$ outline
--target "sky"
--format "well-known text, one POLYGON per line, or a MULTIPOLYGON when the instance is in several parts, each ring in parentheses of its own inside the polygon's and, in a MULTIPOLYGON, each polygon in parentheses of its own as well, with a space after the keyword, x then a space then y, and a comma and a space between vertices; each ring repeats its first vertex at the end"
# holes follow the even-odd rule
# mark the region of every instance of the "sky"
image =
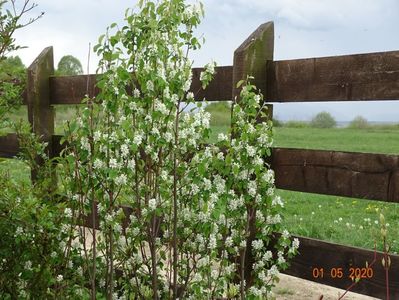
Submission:
MULTIPOLYGON (((219 65, 232 65, 234 50, 245 40, 248 35, 264 22, 273 21, 275 27, 274 60, 280 60, 399 50, 399 0, 203 0, 206 15, 198 29, 198 35, 204 35, 206 41, 203 47, 191 56, 194 61, 194 66, 202 66, 213 59, 219 65)), ((95 45, 99 36, 105 32, 107 26, 114 22, 123 24, 123 18, 126 8, 135 6, 136 0, 36 0, 38 7, 33 11, 31 17, 43 11, 45 15, 32 25, 17 32, 15 36, 17 43, 29 47, 17 52, 27 67, 46 46, 54 46, 55 64, 63 55, 72 55, 78 58, 86 70, 88 65, 91 73, 95 72, 97 59, 93 53, 88 64, 89 43, 95 45)), ((339 121, 349 121, 359 114, 371 121, 399 122, 399 101, 386 101, 388 102, 321 103, 275 104, 274 115, 281 120, 309 120, 317 113, 324 110, 329 112, 339 121)))

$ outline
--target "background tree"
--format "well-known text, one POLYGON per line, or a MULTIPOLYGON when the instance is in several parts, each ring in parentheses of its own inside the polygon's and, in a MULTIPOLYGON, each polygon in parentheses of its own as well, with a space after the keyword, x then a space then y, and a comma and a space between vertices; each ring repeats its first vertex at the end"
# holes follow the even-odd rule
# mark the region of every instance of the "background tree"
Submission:
POLYGON ((13 51, 23 48, 15 43, 13 36, 16 30, 20 29, 29 25, 41 17, 45 13, 41 12, 38 16, 24 20, 25 15, 27 14, 37 6, 35 3, 30 3, 30 0, 26 0, 22 1, 20 6, 17 4, 18 0, 0 0, 0 129, 7 126, 7 114, 14 110, 23 101, 21 96, 24 88, 24 67, 21 61, 18 57, 14 57, 6 58, 13 51))
POLYGON ((56 70, 55 74, 59 76, 66 75, 64 76, 73 75, 79 75, 83 74, 83 71, 81 63, 77 58, 71 55, 67 55, 62 57, 58 64, 57 70, 56 70))
POLYGON ((319 113, 315 116, 313 118, 311 121, 311 126, 317 128, 331 128, 336 127, 336 122, 332 115, 329 113, 325 111, 319 113))
POLYGON ((8 126, 6 121, 8 121, 9 113, 15 109, 19 106, 22 100, 22 94, 25 82, 26 77, 25 75, 26 69, 20 58, 17 56, 13 57, 10 57, 0 60, 0 129, 8 126))
POLYGON ((361 116, 356 116, 350 123, 348 127, 350 128, 361 129, 368 128, 369 126, 367 119, 361 116))

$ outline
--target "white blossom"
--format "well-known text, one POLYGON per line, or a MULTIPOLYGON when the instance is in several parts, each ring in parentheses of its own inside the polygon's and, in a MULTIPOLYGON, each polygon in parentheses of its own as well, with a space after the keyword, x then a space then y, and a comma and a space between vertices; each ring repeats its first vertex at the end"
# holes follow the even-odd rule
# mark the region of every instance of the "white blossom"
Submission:
POLYGON ((157 206, 157 202, 155 198, 153 198, 148 201, 148 206, 150 210, 155 210, 157 206))
POLYGON ((179 99, 178 95, 177 94, 173 94, 171 98, 171 100, 174 104, 178 104, 177 103, 179 99))
POLYGON ((127 176, 124 174, 123 174, 119 175, 119 176, 115 178, 115 184, 119 186, 124 185, 126 185, 127 181, 127 176))
POLYGON ((248 194, 254 197, 255 196, 257 192, 257 188, 256 181, 249 181, 248 186, 248 194))
POLYGON ((135 167, 135 161, 136 160, 133 159, 129 160, 127 166, 130 170, 134 171, 135 167))
POLYGON ((278 253, 278 260, 277 260, 279 264, 282 264, 286 262, 285 258, 284 257, 282 252, 280 250, 278 253))
POLYGON ((153 91, 154 89, 154 85, 152 81, 150 80, 148 81, 147 82, 147 88, 149 91, 153 91))
POLYGON ((290 233, 285 229, 284 231, 283 229, 282 236, 284 239, 288 239, 290 237, 290 233))
POLYGON ((226 248, 227 247, 231 247, 233 244, 233 240, 231 236, 228 236, 225 241, 226 248))
POLYGON ((247 144, 246 150, 249 157, 253 157, 255 155, 256 151, 255 147, 248 145, 247 144))
POLYGON ((100 140, 101 138, 101 132, 99 131, 95 131, 93 135, 93 140, 96 142, 100 140))
POLYGON ((271 278, 272 277, 278 276, 279 272, 276 266, 274 264, 270 269, 269 271, 268 269, 268 274, 271 278))
POLYGON ((142 143, 142 139, 143 139, 142 135, 138 134, 134 136, 133 143, 138 146, 142 143))
POLYGON ((93 168, 96 169, 100 169, 104 167, 104 162, 98 158, 96 158, 93 164, 93 168))
POLYGON ((26 270, 31 270, 32 266, 32 263, 29 259, 27 262, 26 260, 25 267, 26 270))
POLYGON ((275 196, 272 201, 272 206, 278 206, 276 205, 283 207, 284 207, 284 203, 280 196, 275 196))
POLYGON ((298 238, 294 238, 293 243, 292 241, 292 246, 294 249, 298 249, 299 247, 299 245, 300 243, 298 238))
POLYGON ((135 98, 139 98, 140 96, 140 92, 136 87, 133 91, 133 95, 135 98))
POLYGON ((262 249, 264 246, 263 241, 261 240, 254 240, 253 242, 252 240, 252 245, 253 249, 258 251, 262 249))
POLYGON ((187 100, 191 101, 194 100, 194 93, 192 92, 188 92, 187 94, 187 98, 186 96, 187 100))
POLYGON ((164 103, 160 102, 157 98, 157 101, 155 103, 155 110, 156 110, 160 112, 165 115, 169 112, 168 111, 164 103))
POLYGON ((125 158, 128 156, 129 152, 129 146, 126 144, 122 144, 121 147, 121 155, 124 159, 125 158))
POLYGON ((228 139, 227 135, 223 133, 219 133, 218 137, 218 141, 224 141, 228 140, 228 139))
POLYGON ((67 218, 71 218, 72 216, 72 212, 71 208, 65 208, 64 213, 67 218))
POLYGON ((211 235, 209 241, 209 249, 211 249, 211 250, 216 248, 217 244, 215 235, 211 235))
POLYGON ((81 142, 80 140, 82 148, 88 151, 92 150, 90 148, 90 146, 89 141, 87 137, 81 137, 81 142))
POLYGON ((271 251, 266 251, 262 258, 263 261, 268 262, 271 258, 272 260, 273 255, 271 251))
POLYGON ((263 174, 262 179, 263 181, 267 183, 274 184, 274 173, 273 171, 269 169, 270 170, 268 170, 263 174))
POLYGON ((110 168, 115 169, 119 167, 119 163, 118 162, 115 158, 111 158, 109 162, 109 164, 110 168))

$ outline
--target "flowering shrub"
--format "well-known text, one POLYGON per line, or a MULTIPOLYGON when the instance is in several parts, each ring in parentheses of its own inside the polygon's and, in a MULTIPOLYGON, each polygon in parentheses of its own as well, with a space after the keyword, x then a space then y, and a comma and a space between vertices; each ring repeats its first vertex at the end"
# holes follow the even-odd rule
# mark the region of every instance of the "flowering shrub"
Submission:
MULTIPOLYGON (((262 97, 248 81, 242 82, 241 102, 233 109, 234 139, 221 134, 216 145, 205 145, 210 132, 209 115, 199 102, 197 109, 189 113, 184 108, 195 103, 195 94, 190 91, 192 63, 187 53, 200 47, 201 43, 193 33, 203 14, 202 5, 188 5, 182 0, 163 0, 158 2, 140 1, 138 13, 127 9, 124 26, 111 25, 106 35, 102 36, 95 50, 101 57, 100 70, 103 74, 98 83, 101 93, 95 98, 85 98, 87 106, 75 121, 69 123, 66 137, 69 147, 64 154, 62 179, 65 194, 69 199, 69 216, 73 224, 92 223, 92 228, 89 233, 80 226, 76 232, 79 242, 83 273, 88 277, 92 299, 98 293, 110 298, 120 297, 124 299, 235 298, 261 299, 268 295, 279 270, 287 266, 286 259, 294 255, 298 246, 298 241, 291 242, 289 233, 285 230, 279 238, 272 233, 282 229, 280 211, 284 202, 274 194, 274 175, 262 158, 270 154, 271 138, 271 122, 256 123, 257 116, 262 116, 262 97)), ((211 63, 206 66, 200 77, 204 89, 212 79, 215 65, 211 63)))
POLYGON ((45 153, 45 144, 41 143, 29 132, 30 128, 18 127, 19 140, 22 150, 20 159, 27 165, 34 168, 38 171, 37 181, 33 184, 16 181, 2 170, 0 176, 0 230, 1 234, 0 245, 0 299, 38 299, 59 298, 63 299, 73 297, 79 287, 79 282, 83 284, 82 277, 76 271, 76 266, 79 262, 80 257, 74 249, 71 240, 70 228, 68 216, 64 214, 66 206, 54 193, 54 189, 49 189, 52 183, 50 174, 52 161, 48 159, 45 153), (36 155, 40 155, 46 163, 41 166, 37 165, 35 159, 36 155), (69 285, 69 281, 76 284, 69 285))

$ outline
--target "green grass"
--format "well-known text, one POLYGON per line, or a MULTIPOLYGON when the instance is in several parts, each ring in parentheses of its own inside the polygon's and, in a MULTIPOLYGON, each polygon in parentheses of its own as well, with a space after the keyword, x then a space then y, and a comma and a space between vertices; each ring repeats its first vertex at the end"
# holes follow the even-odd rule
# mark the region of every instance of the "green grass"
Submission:
MULTIPOLYGON (((71 119, 76 113, 76 105, 56 105, 55 108, 55 134, 63 134, 64 130, 64 122, 71 119)), ((23 121, 28 122, 27 106, 22 106, 10 116, 11 121, 16 122, 23 121)), ((6 128, 2 129, 1 133, 9 133, 13 132, 12 128, 6 128)))
MULTIPOLYGON (((374 249, 375 242, 377 242, 377 248, 381 250, 382 246, 380 234, 379 213, 384 212, 386 221, 389 225, 388 230, 388 239, 393 252, 399 253, 399 204, 382 202, 370 200, 321 195, 281 190, 276 191, 285 201, 285 224, 290 232, 294 234, 320 239, 337 243, 370 249, 374 249)), ((331 129, 320 129, 308 127, 300 128, 278 127, 274 128, 274 146, 279 147, 347 151, 392 154, 399 154, 399 128, 395 126, 373 126, 372 128, 362 129, 337 128, 331 129)), ((212 126, 217 133, 228 131, 228 125, 212 126)), ((215 132, 211 137, 211 142, 217 136, 215 132)))
MULTIPOLYGON (((287 228, 294 234, 311 237, 343 244, 373 249, 375 241, 378 241, 378 248, 381 249, 381 239, 379 235, 379 212, 383 210, 388 226, 388 238, 392 248, 392 252, 399 252, 399 204, 340 197, 311 194, 280 190, 276 191, 285 201, 285 208, 284 217, 287 228)), ((281 147, 331 150, 394 154, 399 154, 399 126, 395 125, 383 126, 376 125, 369 128, 361 129, 338 128, 330 129, 318 129, 305 126, 301 128, 293 127, 275 127, 274 132, 274 146, 281 147)), ((228 105, 212 104, 207 110, 212 113, 211 124, 213 132, 210 138, 210 142, 215 141, 219 133, 228 133, 230 118, 230 111, 228 105)), ((0 169, 7 170, 16 180, 29 181, 29 171, 20 161, 2 159, 0 163, 0 169)), ((75 113, 75 106, 57 106, 56 111, 56 134, 63 134, 62 123, 72 117, 75 113)), ((26 110, 22 109, 13 116, 14 120, 26 116, 26 110)))
POLYGON ((330 129, 306 128, 298 128, 276 127, 274 130, 274 146, 279 147, 314 149, 331 150, 376 153, 399 154, 399 130, 394 127, 390 129, 378 129, 380 128, 362 129, 336 128, 330 129))
POLYGON ((276 192, 285 200, 284 223, 287 228, 290 232, 298 235, 310 237, 342 244, 373 249, 376 242, 378 250, 382 250, 382 242, 380 234, 380 224, 379 215, 381 211, 384 215, 388 225, 388 239, 393 252, 399 253, 399 205, 390 203, 360 199, 295 192, 280 190, 276 192))

